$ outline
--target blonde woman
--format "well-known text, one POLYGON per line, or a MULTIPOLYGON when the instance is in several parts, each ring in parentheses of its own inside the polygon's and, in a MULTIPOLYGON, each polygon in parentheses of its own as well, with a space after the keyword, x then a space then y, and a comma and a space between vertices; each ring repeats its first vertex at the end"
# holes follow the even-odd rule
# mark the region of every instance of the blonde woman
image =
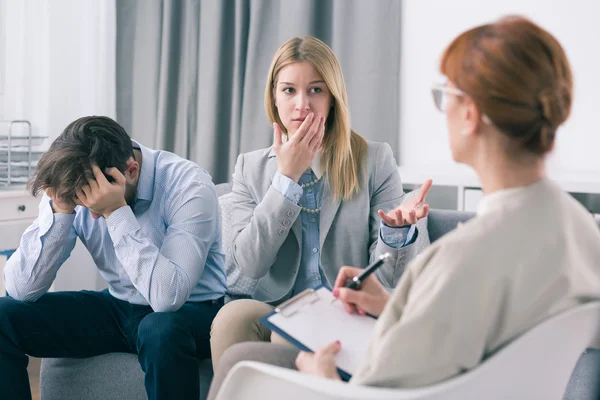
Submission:
POLYGON ((274 130, 273 147, 239 155, 233 176, 233 230, 237 233, 232 245, 228 283, 230 294, 252 298, 229 302, 214 320, 211 335, 212 358, 215 369, 222 353, 233 344, 248 341, 270 341, 271 332, 258 323, 258 319, 272 311, 273 306, 308 288, 315 288, 321 285, 332 287, 341 265, 365 266, 378 255, 388 252, 393 256, 387 265, 379 269, 377 277, 386 288, 393 288, 402 274, 404 267, 416 254, 414 243, 419 233, 414 224, 427 215, 428 205, 423 203, 432 181, 426 182, 417 196, 402 203, 404 195, 395 160, 389 144, 369 142, 351 130, 346 92, 341 67, 332 50, 323 42, 314 37, 289 39, 275 54, 268 76, 265 94, 265 108, 274 130))
MULTIPOLYGON (((479 177, 485 194, 476 217, 436 242, 408 267, 392 295, 375 279, 368 278, 357 292, 343 286, 358 270, 342 267, 333 293, 351 310, 358 308, 379 317, 365 358, 350 384, 402 388, 427 386, 475 368, 487 357, 543 320, 579 304, 600 300, 600 232, 591 213, 546 177, 544 158, 553 148, 558 127, 566 121, 571 109, 573 84, 570 66, 562 47, 552 35, 529 20, 519 17, 509 17, 468 30, 454 39, 443 54, 440 69, 448 82, 434 86, 433 93, 436 106, 447 118, 450 145, 454 159, 473 168, 479 177)), ((229 369, 240 360, 261 361, 332 379, 340 379, 335 366, 335 355, 344 349, 344 343, 335 342, 312 354, 301 352, 289 346, 247 343, 232 347, 224 356, 215 375, 209 398, 214 399, 229 369)))

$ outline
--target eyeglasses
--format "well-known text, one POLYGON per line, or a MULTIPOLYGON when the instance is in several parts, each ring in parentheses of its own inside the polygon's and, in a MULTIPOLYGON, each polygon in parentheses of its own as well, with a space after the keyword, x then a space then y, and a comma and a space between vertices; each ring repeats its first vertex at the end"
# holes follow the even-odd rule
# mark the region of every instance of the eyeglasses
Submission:
POLYGON ((447 104, 447 95, 463 96, 467 95, 464 92, 456 88, 448 87, 444 84, 437 84, 432 87, 432 93, 435 105, 438 110, 442 112, 445 112, 447 104))
MULTIPOLYGON (((432 87, 431 92, 432 90, 433 99, 437 109, 442 112, 446 112, 447 100, 447 95, 462 96, 469 96, 464 92, 457 88, 449 87, 444 84, 437 84, 432 87)), ((481 119, 484 123, 488 125, 492 125, 491 119, 485 114, 481 114, 481 119)))

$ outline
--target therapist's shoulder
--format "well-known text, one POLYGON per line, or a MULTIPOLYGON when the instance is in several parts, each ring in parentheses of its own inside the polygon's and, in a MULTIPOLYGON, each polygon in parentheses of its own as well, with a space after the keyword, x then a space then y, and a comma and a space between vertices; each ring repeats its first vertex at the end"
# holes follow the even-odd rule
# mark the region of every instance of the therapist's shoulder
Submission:
POLYGON ((436 256, 437 260, 436 264, 443 264, 444 270, 461 276, 478 276, 490 278, 503 275, 497 265, 514 258, 509 249, 518 244, 519 237, 511 235, 515 227, 513 221, 511 229, 511 219, 503 218, 501 213, 477 216, 464 223, 459 223, 456 228, 439 239, 433 244, 437 249, 436 256))

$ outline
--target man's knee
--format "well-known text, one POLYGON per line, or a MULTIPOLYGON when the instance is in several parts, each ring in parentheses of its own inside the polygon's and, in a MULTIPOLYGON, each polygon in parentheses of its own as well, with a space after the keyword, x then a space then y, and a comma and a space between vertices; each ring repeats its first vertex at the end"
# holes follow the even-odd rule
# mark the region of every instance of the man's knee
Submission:
POLYGON ((6 329, 11 326, 16 322, 15 319, 19 317, 24 317, 24 309, 27 305, 8 296, 4 296, 0 298, 0 330, 6 329))
POLYGON ((182 335, 185 331, 179 325, 176 313, 168 312, 154 312, 147 315, 140 323, 138 327, 138 337, 137 335, 138 349, 142 346, 148 346, 153 347, 174 345, 183 341, 182 335))

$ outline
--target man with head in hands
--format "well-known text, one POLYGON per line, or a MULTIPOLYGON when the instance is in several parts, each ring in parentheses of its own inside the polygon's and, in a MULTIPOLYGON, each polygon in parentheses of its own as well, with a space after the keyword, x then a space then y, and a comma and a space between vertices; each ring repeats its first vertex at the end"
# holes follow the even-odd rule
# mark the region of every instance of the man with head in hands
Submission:
POLYGON ((145 385, 149 399, 199 399, 199 360, 210 357, 210 328, 213 318, 222 306, 226 287, 219 210, 215 188, 208 173, 194 163, 168 152, 149 149, 133 141, 122 127, 110 118, 93 116, 78 119, 69 125, 41 158, 30 186, 33 195, 42 194, 38 217, 23 235, 18 249, 7 262, 4 274, 7 296, 0 299, 0 393, 14 400, 31 399, 27 370, 28 356, 84 358, 112 352, 136 353, 145 375, 145 385), (109 288, 103 291, 48 292, 60 267, 70 255, 78 237, 85 245, 109 288))

